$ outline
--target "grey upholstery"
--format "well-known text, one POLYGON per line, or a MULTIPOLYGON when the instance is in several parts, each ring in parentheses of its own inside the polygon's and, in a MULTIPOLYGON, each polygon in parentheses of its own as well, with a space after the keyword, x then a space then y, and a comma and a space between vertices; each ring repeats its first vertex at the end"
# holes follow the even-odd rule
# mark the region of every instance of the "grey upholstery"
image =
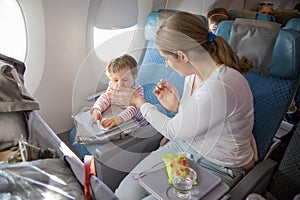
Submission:
POLYGON ((245 56, 253 62, 254 68, 251 70, 259 71, 264 74, 269 74, 269 67, 271 62, 273 51, 276 39, 280 26, 280 24, 255 20, 240 19, 236 19, 234 22, 231 33, 230 44, 237 53, 239 57, 245 56), (254 52, 252 47, 256 48, 254 52), (248 38, 251 37, 251 39, 248 38))
POLYGON ((270 192, 277 198, 281 200, 289 200, 293 199, 296 195, 300 193, 300 125, 298 125, 296 131, 294 132, 285 152, 277 170, 270 184, 270 192))
MULTIPOLYGON (((55 158, 41 159, 33 161, 21 162, 13 164, 0 164, 0 199, 85 199, 83 188, 84 180, 84 166, 82 162, 53 131, 39 115, 35 110, 39 108, 38 104, 27 92, 25 87, 23 88, 26 93, 23 94, 18 91, 13 91, 1 89, 1 94, 6 98, 0 98, 2 101, 0 112, 1 117, 9 119, 14 123, 0 123, 1 131, 0 144, 5 142, 6 135, 13 135, 18 143, 19 136, 23 133, 25 139, 29 144, 42 149, 51 149, 55 151, 55 158), (19 135, 12 134, 10 125, 18 128, 19 135), (18 106, 11 106, 9 110, 4 110, 8 107, 4 102, 9 100, 10 105, 18 104, 18 106), (22 118, 18 117, 19 113, 15 112, 16 107, 22 118), (14 95, 19 93, 19 97, 14 95)), ((93 181, 97 177, 91 176, 91 190, 92 198, 97 200, 106 199, 115 199, 113 192, 106 187, 104 183, 99 180, 93 181)), ((25 71, 25 64, 12 58, 1 55, 0 59, 16 67, 19 75, 20 84, 23 84, 23 75, 25 71)), ((10 83, 17 87, 14 81, 10 83)), ((7 86, 7 88, 20 89, 7 86)), ((19 147, 17 142, 15 147, 19 147)))

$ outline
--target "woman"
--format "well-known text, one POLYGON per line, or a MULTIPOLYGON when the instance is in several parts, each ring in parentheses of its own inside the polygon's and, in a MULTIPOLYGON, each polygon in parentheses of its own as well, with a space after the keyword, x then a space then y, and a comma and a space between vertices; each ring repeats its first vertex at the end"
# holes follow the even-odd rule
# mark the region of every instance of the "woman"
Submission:
POLYGON ((219 176, 230 186, 248 170, 254 166, 254 154, 250 142, 254 119, 253 110, 253 98, 248 83, 241 73, 247 72, 252 66, 245 58, 239 59, 224 39, 209 32, 205 25, 198 17, 186 12, 181 12, 171 15, 163 21, 157 33, 156 44, 167 65, 185 77, 184 93, 180 101, 175 87, 163 80, 158 83, 154 92, 163 106, 175 114, 174 118, 169 118, 160 112, 135 91, 128 89, 112 95, 113 101, 120 103, 128 103, 137 107, 148 122, 158 131, 171 141, 152 153, 139 163, 121 183, 115 194, 121 199, 141 199, 149 194, 132 177, 136 174, 150 169, 162 161, 162 154, 170 154, 185 153, 189 155, 199 164, 219 176))

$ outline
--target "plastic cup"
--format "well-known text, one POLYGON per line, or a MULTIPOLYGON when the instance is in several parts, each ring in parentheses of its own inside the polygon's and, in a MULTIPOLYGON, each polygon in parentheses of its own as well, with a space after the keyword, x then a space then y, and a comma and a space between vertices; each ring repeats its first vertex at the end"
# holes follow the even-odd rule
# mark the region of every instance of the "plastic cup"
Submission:
POLYGON ((190 199, 191 197, 191 190, 195 180, 196 180, 197 176, 197 174, 192 168, 185 166, 182 166, 174 168, 172 176, 173 180, 173 190, 176 196, 181 199, 190 199))

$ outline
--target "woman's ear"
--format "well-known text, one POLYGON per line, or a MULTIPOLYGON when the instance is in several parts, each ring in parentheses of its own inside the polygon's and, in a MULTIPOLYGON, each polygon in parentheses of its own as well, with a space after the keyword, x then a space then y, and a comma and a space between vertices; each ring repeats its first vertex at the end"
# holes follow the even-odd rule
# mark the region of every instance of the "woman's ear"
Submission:
POLYGON ((184 51, 178 50, 180 51, 177 51, 178 58, 185 62, 189 62, 189 60, 187 55, 184 51))

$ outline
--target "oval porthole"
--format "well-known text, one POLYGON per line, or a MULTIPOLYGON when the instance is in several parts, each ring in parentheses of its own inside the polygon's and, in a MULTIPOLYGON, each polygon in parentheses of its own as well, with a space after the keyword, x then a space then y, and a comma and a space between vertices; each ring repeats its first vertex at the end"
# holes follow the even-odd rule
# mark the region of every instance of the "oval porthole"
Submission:
POLYGON ((98 58, 104 62, 107 62, 114 57, 119 55, 123 53, 123 52, 127 52, 129 48, 134 37, 135 30, 137 26, 135 25, 128 28, 118 29, 101 29, 94 27, 94 49, 98 58), (116 48, 110 48, 112 47, 118 47, 116 48), (109 49, 109 51, 106 50, 109 49))
POLYGON ((0 36, 0 53, 14 58, 19 60, 23 62, 25 61, 27 45, 26 35, 26 31, 24 19, 19 3, 15 0, 0 0, 0 25, 1 29, 0 36))

